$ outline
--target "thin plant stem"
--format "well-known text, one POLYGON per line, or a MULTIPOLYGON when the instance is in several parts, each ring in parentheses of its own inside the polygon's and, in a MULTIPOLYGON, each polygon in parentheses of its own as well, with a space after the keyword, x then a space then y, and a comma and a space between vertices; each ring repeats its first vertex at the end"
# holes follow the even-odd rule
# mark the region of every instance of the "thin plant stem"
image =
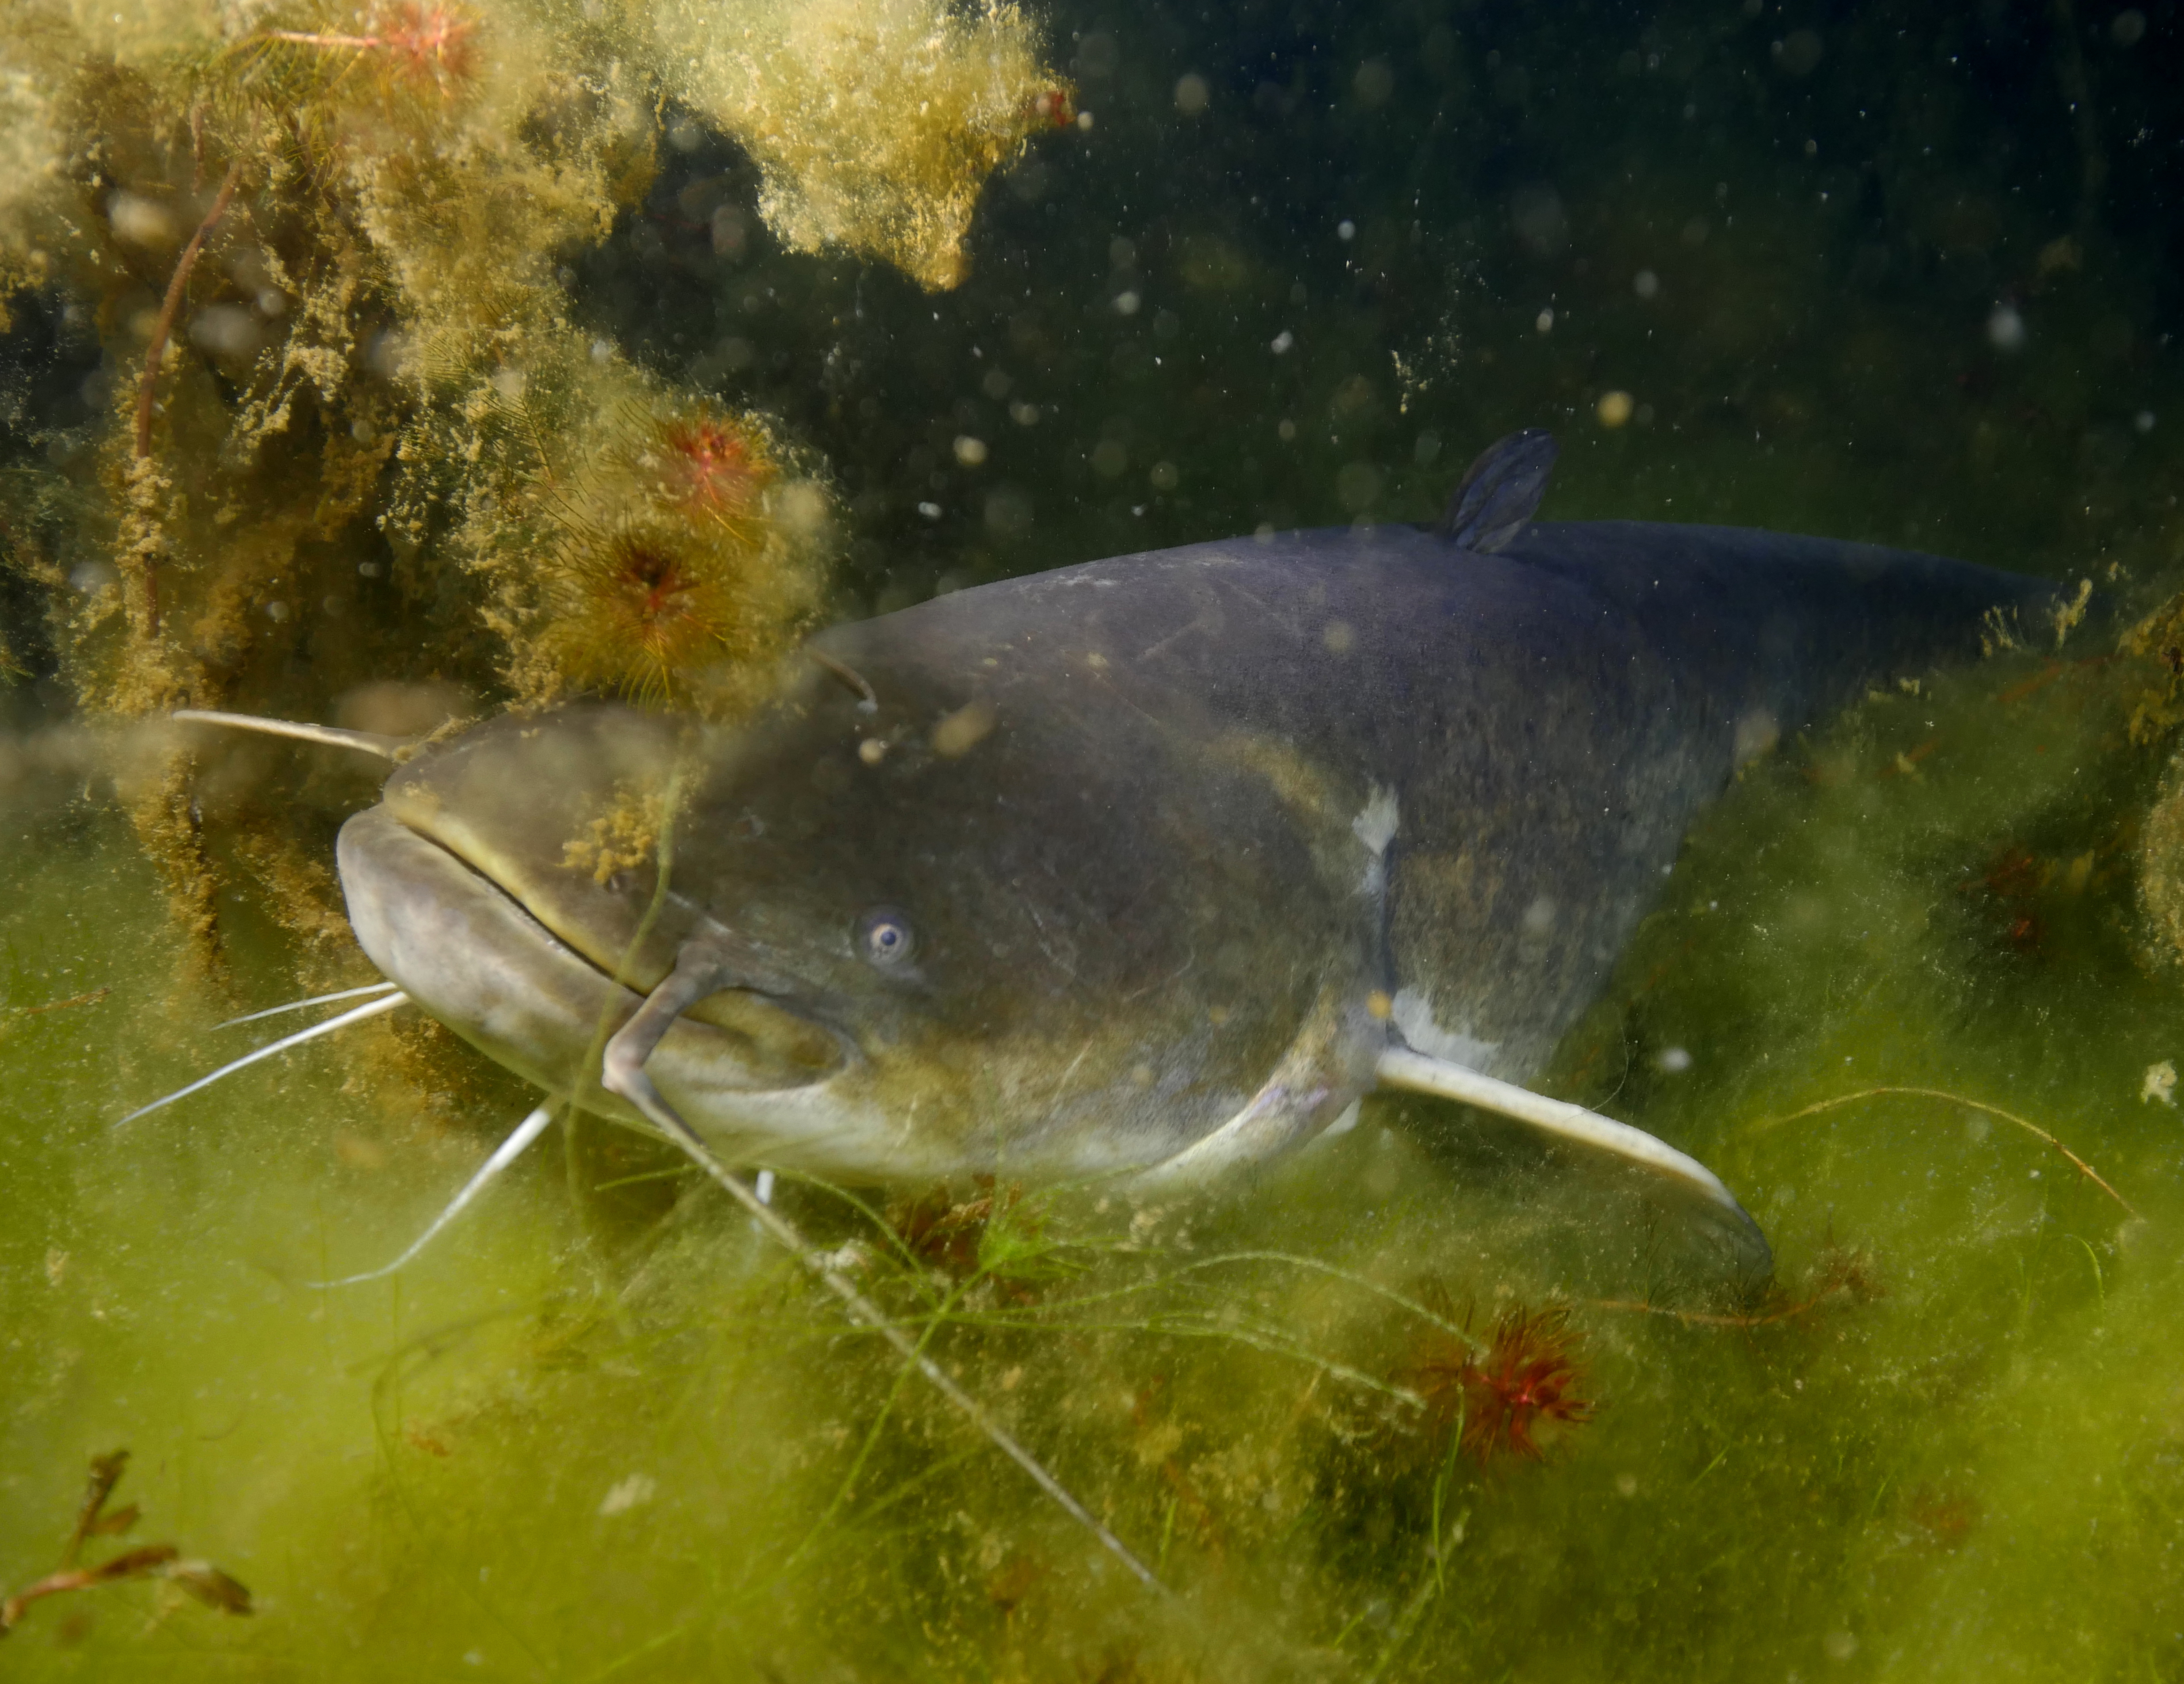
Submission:
POLYGON ((1198 1325, 1180 1318, 1171 1319, 1156 1316, 1137 1321, 1051 1321, 989 1314, 956 1315, 950 1319, 961 1325, 1058 1333, 1125 1332, 1231 1342, 1239 1346, 1297 1362, 1328 1376, 1387 1397, 1411 1407, 1423 1407, 1424 1400, 1409 1388, 1392 1386, 1368 1373, 1329 1359, 1272 1334, 1251 1330, 1240 1324, 1215 1322, 1208 1314, 1206 1325, 1198 1325))
POLYGON ((925 1352, 921 1341, 914 1341, 832 1263, 830 1255, 811 1246, 796 1228, 722 1164, 694 1135, 679 1142, 710 1178, 835 1296, 854 1319, 874 1330, 988 1440, 1022 1469, 1048 1497, 1093 1535, 1101 1546, 1148 1588, 1165 1593, 1165 1586, 1126 1546, 925 1352))
MULTIPOLYGON (((788 1574, 847 1503, 912 1370, 908 1363, 899 1367, 886 1397, 867 1430, 851 1465, 838 1486, 831 1501, 782 1562, 775 1583, 788 1574)), ((979 1277, 974 1274, 950 1295, 926 1320, 915 1349, 921 1358, 941 1326, 946 1312, 979 1277)))
POLYGON ((319 33, 290 31, 268 31, 262 33, 262 39, 319 47, 370 50, 387 44, 382 37, 332 33, 319 33))
POLYGON ((1735 1329, 1754 1329, 1779 1324, 1803 1316, 1845 1288, 1839 1285, 1830 1286, 1806 1300, 1775 1310, 1747 1314, 1687 1311, 1642 1301, 1590 1300, 1591 1308, 1610 1311, 1652 1315, 1674 1319, 1686 1324, 1735 1329))
POLYGON ((1411 1641, 1429 1607, 1442 1592, 1441 1564, 1447 1554, 1459 1544, 1470 1513, 1466 1509, 1457 1514, 1445 1535, 1437 1530, 1429 1544, 1434 1571, 1421 1575, 1420 1582, 1407 1602, 1377 1661, 1365 1677, 1364 1684, 1376 1684, 1387 1676, 1411 1641))
POLYGON ((1884 1085, 1874 1087, 1818 1101, 1783 1116, 1764 1119, 1748 1126, 1754 1134, 1867 1099, 1886 1096, 1911 1096, 1938 1100, 1957 1104, 2004 1121, 2033 1135, 2063 1156, 2086 1179, 2090 1180, 2134 1219, 2142 1219, 2134 1207, 2086 1162, 2049 1132, 2029 1120, 1991 1104, 1941 1090, 1920 1086, 1884 1085))
MULTIPOLYGON (((241 177, 243 161, 240 156, 232 159, 212 205, 187 244, 177 262, 151 334, 139 382, 135 417, 134 455, 140 461, 151 455, 151 432, 159 367, 192 273, 209 234, 227 210, 241 177)), ((156 562, 148 555, 144 561, 145 623, 148 637, 157 638, 160 626, 156 562)))

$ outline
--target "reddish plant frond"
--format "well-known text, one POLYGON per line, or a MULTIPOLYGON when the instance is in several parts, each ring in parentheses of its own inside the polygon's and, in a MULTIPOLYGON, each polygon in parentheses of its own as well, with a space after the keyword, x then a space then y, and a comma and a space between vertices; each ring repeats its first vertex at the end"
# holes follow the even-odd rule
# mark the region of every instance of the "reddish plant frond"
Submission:
POLYGON ((1425 1402, 1424 1426, 1436 1439, 1460 1426, 1461 1447, 1483 1464, 1500 1452, 1539 1459, 1543 1453, 1538 1434, 1543 1424, 1573 1426, 1593 1419, 1595 1402, 1581 1394, 1584 1379, 1566 1309, 1556 1305, 1537 1312, 1513 1308, 1498 1320, 1483 1355, 1453 1340, 1436 1341, 1401 1378, 1425 1402))
POLYGON ((668 423, 660 440, 666 464, 666 492, 671 499, 717 518, 733 519, 749 513, 775 471, 753 439, 728 422, 708 415, 668 423))
POLYGON ((646 702, 667 700, 688 675, 720 659, 744 627, 745 615, 733 561, 694 533, 677 532, 672 524, 650 522, 610 533, 576 534, 558 583, 558 623, 551 633, 563 667, 577 685, 602 687, 646 702))
POLYGON ((1466 1391, 1463 1446, 1484 1464, 1499 1449, 1536 1458, 1541 1454, 1533 1434, 1541 1418, 1569 1425, 1591 1419, 1594 1405, 1578 1392, 1583 1377, 1575 1360, 1566 1312, 1557 1306, 1537 1312, 1512 1310, 1497 1323, 1487 1356, 1470 1364, 1462 1381, 1466 1391))
POLYGON ((375 34, 396 75, 416 86, 432 86, 445 95, 474 81, 479 68, 476 20, 438 0, 400 0, 379 13, 375 34))
POLYGON ((1027 129, 1067 127, 1075 121, 1077 114, 1072 92, 1066 85, 1042 90, 1026 103, 1022 115, 1027 129))
POLYGON ((473 86, 482 68, 477 19, 445 0, 395 0, 373 14, 358 31, 271 30, 255 39, 328 53, 355 55, 348 61, 386 92, 451 99, 473 86))

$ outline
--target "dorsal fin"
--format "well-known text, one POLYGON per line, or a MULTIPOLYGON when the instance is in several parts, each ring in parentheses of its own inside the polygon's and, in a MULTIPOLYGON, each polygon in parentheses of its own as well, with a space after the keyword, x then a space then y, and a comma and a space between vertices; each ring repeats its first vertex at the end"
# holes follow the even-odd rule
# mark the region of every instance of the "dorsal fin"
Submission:
POLYGON ((1505 548, 1522 533, 1540 501, 1559 449, 1552 436, 1544 429, 1526 429, 1503 438, 1479 454, 1454 492, 1437 532, 1477 554, 1493 554, 1505 548))

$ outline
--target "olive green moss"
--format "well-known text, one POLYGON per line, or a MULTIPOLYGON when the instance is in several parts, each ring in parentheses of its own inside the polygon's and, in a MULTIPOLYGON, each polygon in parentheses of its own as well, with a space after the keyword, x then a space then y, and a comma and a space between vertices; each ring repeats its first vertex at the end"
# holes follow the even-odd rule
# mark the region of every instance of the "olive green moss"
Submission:
MULTIPOLYGON (((9 1000, 81 1002, 8 1019, 12 1216, 0 1241, 9 1447, 0 1576, 20 1584, 51 1566, 90 1454, 127 1445, 142 1538, 175 1541, 249 1586, 259 1611, 246 1622, 136 1585, 40 1603, 7 1650, 22 1676, 294 1676, 1145 1678, 1859 1676, 2164 1676, 2180 1657, 2171 1593, 2184 1491, 2170 1324, 2184 1222, 2176 1110, 2141 1090, 2176 1045, 2180 976, 2138 909, 2136 828, 2159 778, 2126 732, 2139 670, 2070 650, 2017 653, 1864 706, 1753 769, 1701 828, 1610 997, 1573 1040, 1552 1083, 1699 1151, 1741 1193, 1776 1242, 1776 1282, 1724 1280, 1676 1208, 1451 1108, 1395 1103, 1228 1201, 1142 1212, 1098 1191, 1000 1199, 955 1242, 822 1187, 785 1188, 786 1208, 854 1256, 859 1277, 1164 1576, 1173 1596, 1148 1594, 687 1171, 596 1126, 518 1169, 431 1253, 393 1280, 324 1292, 307 1285, 392 1256, 526 1101, 486 1072, 460 1130, 403 1130, 311 1048, 126 1128, 109 1121, 252 1035, 164 992, 157 899, 123 832, 62 785, 10 812, 9 1000), (1461 1455, 1418 1390, 1513 1307, 1562 1305, 1590 1419, 1542 1433, 1544 1459, 1461 1455), (2011 1117, 2048 1131, 2107 1180, 2112 1196, 2011 1117)), ((237 952, 255 999, 281 988, 278 961, 237 952)))
MULTIPOLYGON (((1807 18, 1734 6, 1621 14, 1431 5, 1307 15, 1057 8, 1049 54, 1093 120, 1014 159, 979 204, 944 295, 842 249, 795 251, 767 228, 768 159, 738 147, 730 83, 648 96, 602 79, 627 17, 515 8, 535 52, 469 122, 482 184, 434 200, 434 165, 374 199, 415 270, 313 270, 294 332, 380 353, 257 378, 179 341, 163 377, 162 460, 214 465, 157 530, 231 633, 171 651, 232 700, 297 710, 491 705, 509 694, 532 598, 516 595, 543 464, 598 497, 640 412, 757 415, 835 492, 837 614, 899 605, 949 584, 1258 525, 1429 516, 1474 449, 1513 426, 1552 424, 1565 443, 1550 515, 1730 520, 1925 546, 2098 587, 2073 638, 1875 698, 1756 766, 1695 833, 1661 905, 1545 1085, 1658 1132, 1719 1169, 1775 1241, 1775 1281, 1723 1280, 1683 1213, 1483 1118, 1405 1101, 1218 1204, 1142 1214, 1092 1190, 1026 1197, 946 1233, 919 1263, 833 1191, 788 1185, 783 1199, 1174 1591, 1150 1597, 675 1162, 602 1127, 560 1131, 394 1280, 315 1291, 402 1248, 531 1101, 520 1086, 428 1029, 366 1025, 112 1132, 109 1122, 272 1031, 213 1027, 231 1012, 366 978, 323 874, 338 817, 371 798, 365 771, 276 744, 212 752, 178 775, 158 745, 69 723, 64 698, 123 629, 116 445, 164 264, 28 276, 2 363, 9 724, 0 772, 0 1590, 55 1567, 92 1457, 126 1445, 136 1542, 170 1542, 251 1587, 248 1620, 145 1581, 43 1600, 0 1648, 22 1677, 994 1679, 2171 1678, 2184 1671, 2184 1397, 2176 1382, 2184 1131, 2160 1074, 2184 1057, 2172 748, 2178 382, 2159 217, 2174 44, 2063 9, 1807 18), (1591 1418, 1542 1433, 1544 1460, 1464 1456, 1431 1389, 1514 1308, 1562 1308, 1591 1418), (476 283, 422 372, 377 336, 465 277, 476 283), (521 234, 431 238, 431 209, 508 188, 521 234), (223 979, 170 917, 178 878, 222 937, 223 979), (148 865, 125 812, 150 801, 192 848, 148 865), (516 93, 582 72, 596 94, 522 121, 516 93), (524 382, 494 384, 493 331, 532 348, 524 382)), ((20 78, 0 88, 25 159, 82 119, 20 78)), ((379 174, 259 233, 297 251, 394 177, 379 174)), ((240 304, 260 283, 216 253, 200 304, 240 304)))

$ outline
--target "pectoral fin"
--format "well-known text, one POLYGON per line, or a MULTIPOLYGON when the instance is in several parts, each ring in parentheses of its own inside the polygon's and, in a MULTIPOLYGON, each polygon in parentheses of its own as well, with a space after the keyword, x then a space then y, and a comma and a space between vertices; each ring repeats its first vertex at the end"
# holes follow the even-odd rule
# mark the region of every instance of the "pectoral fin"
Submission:
POLYGON ((1688 1187, 1710 1201, 1758 1249, 1762 1258, 1769 1255, 1763 1233, 1717 1176, 1699 1162, 1647 1133, 1574 1104, 1552 1098, 1457 1064, 1393 1046, 1379 1054, 1376 1068, 1379 1085, 1458 1101, 1613 1154, 1688 1187))

